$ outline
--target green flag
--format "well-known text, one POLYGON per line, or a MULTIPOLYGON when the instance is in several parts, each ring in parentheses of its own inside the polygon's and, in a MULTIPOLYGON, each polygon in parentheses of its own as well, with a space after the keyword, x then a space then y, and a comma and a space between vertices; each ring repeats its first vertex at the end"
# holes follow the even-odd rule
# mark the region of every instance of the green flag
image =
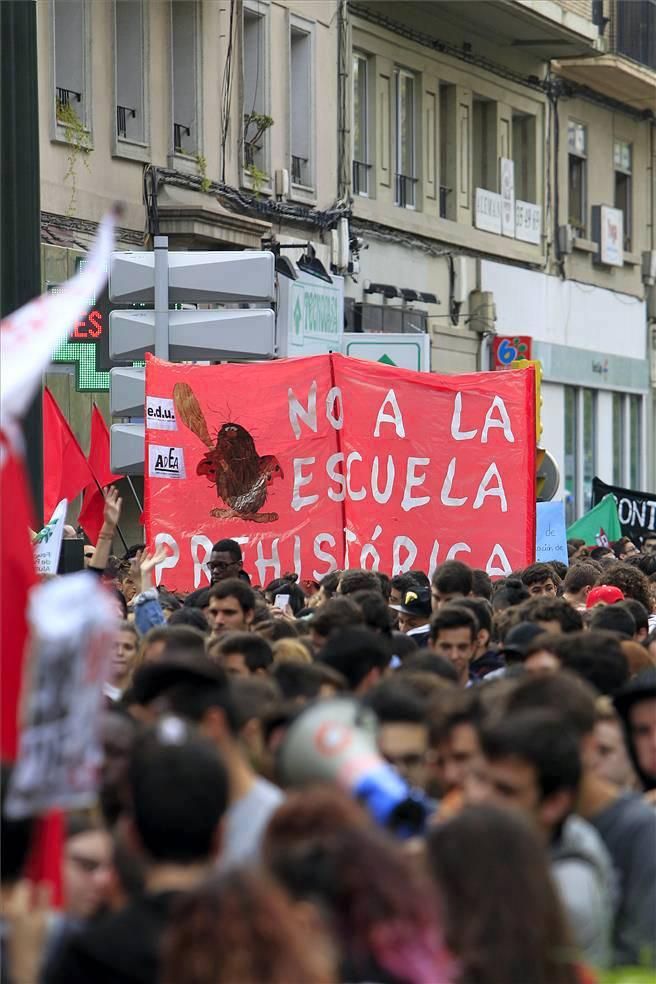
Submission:
POLYGON ((607 494, 595 507, 567 529, 567 539, 583 539, 586 545, 597 546, 606 546, 611 542, 618 540, 622 535, 616 502, 612 494, 607 494))

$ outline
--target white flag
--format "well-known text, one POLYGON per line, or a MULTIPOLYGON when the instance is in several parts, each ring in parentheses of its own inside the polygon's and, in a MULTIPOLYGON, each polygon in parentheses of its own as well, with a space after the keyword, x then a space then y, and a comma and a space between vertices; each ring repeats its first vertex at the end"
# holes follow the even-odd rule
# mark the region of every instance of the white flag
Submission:
POLYGON ((51 518, 37 535, 33 544, 34 548, 35 566, 38 575, 57 574, 58 568, 68 503, 68 499, 62 499, 55 508, 51 518))

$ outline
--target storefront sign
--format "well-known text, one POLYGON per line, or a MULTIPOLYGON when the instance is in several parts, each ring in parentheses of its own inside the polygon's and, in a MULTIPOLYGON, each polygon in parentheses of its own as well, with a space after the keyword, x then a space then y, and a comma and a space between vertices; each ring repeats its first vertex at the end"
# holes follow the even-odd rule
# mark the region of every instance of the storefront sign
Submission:
POLYGON ((519 240, 539 245, 541 241, 541 227, 542 211, 541 206, 519 200, 515 201, 515 238, 519 240))
POLYGON ((622 210, 603 205, 601 206, 593 207, 593 235, 598 236, 599 249, 598 262, 607 265, 622 267, 624 263, 624 254, 623 243, 624 239, 623 222, 623 214, 622 210))
POLYGON ((532 338, 528 336, 495 336, 492 343, 492 362, 491 369, 494 371, 512 368, 510 364, 519 359, 531 360, 532 356, 532 338))
POLYGON ((417 371, 429 372, 431 367, 430 362, 430 335, 405 333, 399 334, 380 332, 353 333, 349 332, 344 334, 344 355, 417 371))
POLYGON ((298 280, 292 280, 282 275, 279 279, 279 291, 277 315, 277 330, 279 353, 283 356, 300 356, 341 351, 344 321, 344 301, 343 278, 334 276, 331 284, 299 270, 298 280))
POLYGON ((515 237, 515 203, 514 180, 514 162, 510 159, 500 158, 500 165, 501 211, 502 233, 505 237, 515 237))
POLYGON ((477 188, 475 200, 475 224, 478 229, 494 233, 501 234, 502 230, 501 205, 502 201, 501 195, 481 188, 477 188))

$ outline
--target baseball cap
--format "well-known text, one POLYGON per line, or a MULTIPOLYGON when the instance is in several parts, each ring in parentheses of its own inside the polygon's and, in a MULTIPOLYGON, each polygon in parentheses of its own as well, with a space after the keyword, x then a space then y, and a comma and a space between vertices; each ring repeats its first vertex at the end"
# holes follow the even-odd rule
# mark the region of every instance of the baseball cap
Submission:
POLYGON ((507 654, 515 658, 519 657, 524 658, 530 645, 537 636, 544 634, 545 630, 540 626, 531 622, 522 622, 509 630, 502 646, 499 651, 500 654, 507 654))
POLYGON ((624 594, 620 589, 612 585, 601 585, 591 589, 587 596, 586 603, 586 609, 591 608, 598 604, 612 604, 624 600, 624 594))
POLYGON ((389 605, 392 609, 409 615, 429 618, 432 612, 431 601, 431 594, 429 589, 418 586, 407 591, 404 596, 402 604, 398 605, 389 605))
POLYGON ((193 654, 186 655, 178 653, 172 658, 144 664, 135 672, 130 692, 135 704, 148 704, 162 693, 179 684, 189 682, 203 682, 209 685, 228 688, 229 682, 225 670, 208 658, 193 654))

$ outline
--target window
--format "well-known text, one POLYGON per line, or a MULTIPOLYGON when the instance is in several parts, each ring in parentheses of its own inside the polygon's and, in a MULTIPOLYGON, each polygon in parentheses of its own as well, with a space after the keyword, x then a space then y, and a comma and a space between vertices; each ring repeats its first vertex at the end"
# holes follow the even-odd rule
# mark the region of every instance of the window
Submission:
POLYGON ((171 0, 171 32, 173 105, 173 153, 195 157, 199 150, 198 75, 198 18, 199 12, 196 0, 171 0))
POLYGON ((395 204, 401 207, 415 208, 416 204, 416 113, 415 76, 398 68, 395 73, 395 110, 396 132, 396 189, 395 204))
POLYGON ((440 173, 439 213, 441 218, 456 219, 456 195, 455 191, 457 178, 456 171, 458 157, 454 147, 456 140, 456 113, 457 93, 456 86, 445 83, 439 83, 439 139, 440 173))
POLYGON ((568 524, 590 509, 592 501, 592 482, 597 466, 597 393, 593 389, 570 387, 565 386, 565 439, 564 443, 565 457, 565 486, 568 496, 566 507, 568 524))
POLYGON ((625 430, 625 399, 623 394, 619 393, 613 393, 612 398, 613 432, 613 483, 621 486, 624 482, 625 430))
POLYGON ((308 187, 312 187, 312 134, 313 130, 312 107, 312 39, 310 33, 292 25, 290 33, 291 135, 291 178, 293 184, 308 187))
POLYGON ((353 194, 365 196, 369 195, 369 174, 371 167, 369 160, 369 60, 365 55, 355 53, 353 61, 353 194))
POLYGON ((472 160, 474 189, 480 188, 495 192, 498 190, 497 183, 496 111, 496 103, 476 97, 473 101, 472 130, 473 145, 472 150, 472 160))
POLYGON ((631 251, 632 221, 632 148, 630 144, 622 141, 615 141, 614 146, 614 206, 623 212, 624 242, 624 250, 631 251))
POLYGON ((125 140, 144 144, 146 141, 144 110, 144 80, 145 76, 144 57, 144 9, 143 0, 115 0, 116 100, 116 133, 119 140, 125 140))
POLYGON ((587 128, 583 125, 570 120, 568 124, 568 221, 577 236, 585 238, 587 230, 587 128))
POLYGON ((532 203, 537 203, 536 187, 536 118, 528 114, 518 113, 512 113, 512 155, 514 166, 515 197, 521 201, 532 203))
POLYGON ((76 118, 86 127, 88 123, 89 102, 86 81, 86 20, 87 10, 84 0, 54 0, 54 55, 56 116, 59 124, 74 123, 76 118))
POLYGON ((642 453, 642 398, 637 395, 632 395, 628 397, 629 407, 629 487, 633 489, 640 489, 642 484, 642 471, 641 467, 642 453))
POLYGON ((566 506, 567 524, 570 525, 577 517, 577 496, 578 478, 577 459, 578 410, 577 391, 574 387, 565 387, 564 434, 564 479, 566 495, 566 506))
POLYGON ((244 130, 243 136, 244 158, 243 163, 246 168, 268 174, 268 131, 272 122, 268 112, 267 94, 268 90, 267 81, 268 77, 267 64, 268 51, 267 34, 267 22, 264 10, 260 11, 256 8, 243 7, 243 108, 244 130))

